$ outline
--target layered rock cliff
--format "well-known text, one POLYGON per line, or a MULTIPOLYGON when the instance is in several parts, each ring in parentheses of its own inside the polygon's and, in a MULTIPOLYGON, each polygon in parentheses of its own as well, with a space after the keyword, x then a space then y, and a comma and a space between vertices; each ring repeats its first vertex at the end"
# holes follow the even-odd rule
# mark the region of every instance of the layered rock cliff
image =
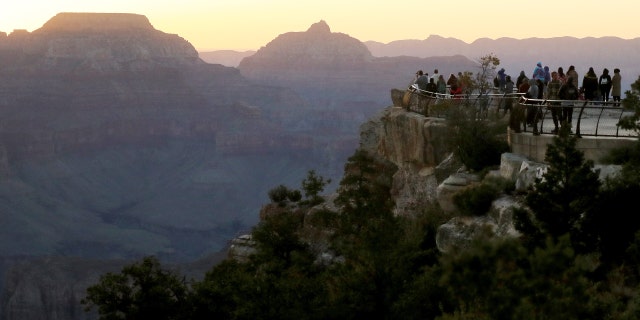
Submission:
POLYGON ((144 16, 128 14, 61 13, 33 32, 16 31, 0 39, 0 230, 0 287, 3 291, 1 319, 51 318, 54 313, 61 319, 83 318, 77 307, 57 305, 66 301, 76 303, 85 285, 107 270, 92 261, 135 259, 145 255, 156 255, 164 261, 185 263, 222 250, 233 236, 255 224, 260 206, 267 200, 267 191, 278 184, 297 185, 311 168, 335 178, 342 167, 344 155, 351 153, 357 137, 343 137, 320 119, 308 119, 304 113, 305 101, 292 90, 259 84, 244 78, 237 69, 203 63, 192 45, 181 37, 155 30, 144 16), (83 279, 69 278, 63 273, 44 282, 56 285, 36 285, 50 270, 42 268, 41 257, 50 257, 62 265, 74 258, 91 268, 83 279))

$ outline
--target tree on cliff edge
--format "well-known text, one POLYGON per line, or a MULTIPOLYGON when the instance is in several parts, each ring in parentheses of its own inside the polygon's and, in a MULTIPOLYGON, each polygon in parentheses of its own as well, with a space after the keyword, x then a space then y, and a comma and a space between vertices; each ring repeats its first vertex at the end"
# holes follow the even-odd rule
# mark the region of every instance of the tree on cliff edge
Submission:
POLYGON ((537 178, 533 187, 527 195, 526 202, 533 213, 533 217, 522 210, 516 210, 516 226, 533 244, 540 245, 544 244, 546 236, 556 239, 568 233, 575 248, 584 248, 589 241, 594 241, 588 235, 589 231, 584 229, 585 215, 594 205, 597 201, 601 183, 598 178, 599 172, 593 169, 594 163, 590 160, 585 160, 584 154, 576 148, 577 137, 569 135, 568 128, 564 128, 548 147, 544 161, 549 164, 547 171, 542 178, 537 178))

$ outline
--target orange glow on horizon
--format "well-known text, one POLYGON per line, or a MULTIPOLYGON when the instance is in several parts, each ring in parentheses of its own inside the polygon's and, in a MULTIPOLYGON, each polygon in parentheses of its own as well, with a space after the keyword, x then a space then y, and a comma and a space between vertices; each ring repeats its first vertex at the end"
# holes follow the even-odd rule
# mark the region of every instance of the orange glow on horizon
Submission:
POLYGON ((361 41, 375 41, 385 43, 397 40, 414 39, 425 39, 432 35, 455 38, 470 43, 479 38, 495 39, 505 37, 520 39, 536 37, 543 38, 570 36, 578 38, 611 36, 629 39, 640 37, 640 31, 629 27, 629 22, 636 20, 636 12, 640 11, 640 2, 633 0, 618 0, 610 14, 600 2, 583 2, 579 5, 571 1, 564 2, 545 0, 534 2, 503 2, 490 3, 473 0, 459 0, 454 3, 443 1, 436 2, 417 0, 408 0, 400 3, 388 1, 376 2, 356 0, 348 2, 333 0, 310 2, 287 0, 260 1, 256 0, 218 0, 214 1, 190 0, 169 3, 149 0, 128 1, 66 0, 25 0, 5 4, 0 12, 0 30, 9 33, 16 29, 36 30, 59 12, 71 12, 137 13, 146 16, 155 28, 166 33, 177 34, 187 40, 200 51, 229 49, 241 51, 258 49, 285 32, 304 32, 314 23, 324 19, 333 32, 345 33, 361 41), (555 17, 559 23, 553 23, 555 17))

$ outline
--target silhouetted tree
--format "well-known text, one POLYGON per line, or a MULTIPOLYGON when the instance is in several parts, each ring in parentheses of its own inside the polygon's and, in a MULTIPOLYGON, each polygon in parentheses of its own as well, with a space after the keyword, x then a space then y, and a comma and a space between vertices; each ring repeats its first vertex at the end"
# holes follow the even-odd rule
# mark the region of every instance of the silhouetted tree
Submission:
POLYGON ((302 190, 304 191, 305 199, 305 203, 312 206, 322 203, 325 199, 321 197, 321 194, 324 190, 325 186, 331 183, 331 179, 325 180, 322 176, 318 176, 314 170, 309 170, 307 176, 302 182, 302 190))
POLYGON ((585 249, 592 245, 594 240, 584 228, 584 213, 591 209, 597 201, 601 183, 598 178, 599 173, 593 169, 593 162, 585 159, 583 153, 576 148, 576 136, 569 135, 568 128, 563 128, 546 150, 545 162, 548 164, 547 171, 542 178, 537 178, 533 187, 527 194, 526 203, 533 213, 533 217, 518 209, 516 213, 516 225, 519 230, 529 236, 539 245, 544 244, 544 237, 549 236, 556 239, 565 234, 569 233, 576 249, 585 249))
POLYGON ((108 273, 100 277, 99 282, 87 289, 87 295, 81 302, 88 312, 96 306, 101 319, 109 320, 116 319, 130 320, 135 319, 189 319, 187 298, 189 293, 189 288, 184 281, 178 274, 162 268, 159 261, 154 257, 146 257, 140 262, 125 266, 120 273, 108 273))
POLYGON ((619 124, 621 128, 634 130, 638 134, 640 134, 640 75, 635 82, 631 84, 631 89, 625 92, 625 97, 622 101, 622 105, 625 109, 633 111, 632 115, 625 116, 620 120, 619 124))

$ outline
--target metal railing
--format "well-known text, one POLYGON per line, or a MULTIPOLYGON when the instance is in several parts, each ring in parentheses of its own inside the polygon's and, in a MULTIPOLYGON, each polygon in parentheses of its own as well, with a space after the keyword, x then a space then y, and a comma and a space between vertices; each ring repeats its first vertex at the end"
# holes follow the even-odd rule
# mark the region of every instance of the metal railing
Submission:
POLYGON ((489 115, 490 110, 500 110, 506 105, 515 105, 523 94, 515 92, 509 93, 498 93, 497 88, 490 93, 465 93, 453 95, 427 91, 419 89, 415 86, 408 88, 412 93, 411 101, 407 107, 407 110, 428 116, 437 117, 446 117, 446 109, 437 108, 439 105, 444 104, 448 105, 457 104, 461 104, 475 109, 477 118, 482 119, 486 119, 489 115))
MULTIPOLYGON (((514 117, 514 113, 519 116, 515 121, 521 127, 523 132, 531 131, 537 134, 556 134, 556 128, 553 118, 553 109, 557 109, 556 115, 571 114, 571 122, 566 123, 577 137, 588 136, 619 137, 637 137, 636 133, 632 130, 621 129, 618 124, 623 117, 633 115, 633 111, 627 110, 618 103, 611 102, 580 100, 555 100, 526 98, 523 93, 500 93, 468 94, 452 95, 426 91, 411 87, 412 95, 410 103, 406 107, 408 111, 419 113, 431 117, 446 117, 448 107, 458 104, 474 109, 477 119, 486 119, 493 113, 499 117, 506 115, 505 106, 509 108, 509 117, 514 117), (533 119, 533 123, 527 123, 527 119, 533 119)), ((558 127, 562 125, 562 118, 558 118, 558 127)))
MULTIPOLYGON (((539 99, 532 99, 521 97, 518 103, 519 106, 525 108, 525 113, 527 117, 536 118, 535 125, 538 133, 543 134, 554 134, 555 126, 553 119, 553 112, 555 108, 558 114, 566 113, 571 115, 571 122, 566 122, 572 129, 572 133, 578 137, 587 136, 620 137, 637 137, 637 134, 632 130, 621 129, 618 125, 619 121, 624 117, 633 115, 633 111, 627 110, 618 103, 611 102, 582 100, 561 100, 539 99), (535 115, 530 115, 529 112, 535 112, 535 115)), ((558 121, 560 126, 562 125, 561 118, 558 121)))

